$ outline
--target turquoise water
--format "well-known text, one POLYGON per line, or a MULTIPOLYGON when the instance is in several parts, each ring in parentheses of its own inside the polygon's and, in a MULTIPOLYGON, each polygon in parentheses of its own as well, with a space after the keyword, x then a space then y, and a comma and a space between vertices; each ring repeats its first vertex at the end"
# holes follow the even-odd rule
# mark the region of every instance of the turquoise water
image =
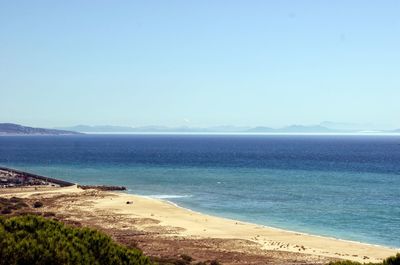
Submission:
POLYGON ((106 184, 127 186, 129 192, 166 199, 184 207, 210 214, 297 231, 389 246, 400 247, 400 137, 297 136, 137 136, 83 136, 61 137, 0 137, 0 164, 84 184, 106 184))

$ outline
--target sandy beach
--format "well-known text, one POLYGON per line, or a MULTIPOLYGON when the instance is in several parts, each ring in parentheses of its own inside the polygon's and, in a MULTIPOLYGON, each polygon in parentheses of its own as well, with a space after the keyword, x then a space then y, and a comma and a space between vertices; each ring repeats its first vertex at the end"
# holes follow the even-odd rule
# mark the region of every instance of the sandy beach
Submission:
POLYGON ((43 200, 45 207, 39 211, 51 211, 61 220, 75 224, 91 226, 102 230, 110 234, 123 243, 130 244, 130 234, 136 243, 146 253, 152 255, 163 253, 163 245, 165 255, 171 254, 176 246, 181 252, 190 253, 200 259, 209 254, 200 252, 199 248, 214 248, 228 255, 214 254, 226 264, 243 264, 244 260, 247 264, 266 264, 263 260, 269 260, 274 264, 286 264, 298 262, 304 264, 323 264, 331 260, 346 259, 362 262, 377 262, 400 251, 396 249, 305 234, 252 224, 203 214, 179 207, 166 201, 124 193, 92 190, 83 190, 74 186, 65 188, 9 189, 1 191, 1 196, 13 196, 22 197, 28 200, 43 200))

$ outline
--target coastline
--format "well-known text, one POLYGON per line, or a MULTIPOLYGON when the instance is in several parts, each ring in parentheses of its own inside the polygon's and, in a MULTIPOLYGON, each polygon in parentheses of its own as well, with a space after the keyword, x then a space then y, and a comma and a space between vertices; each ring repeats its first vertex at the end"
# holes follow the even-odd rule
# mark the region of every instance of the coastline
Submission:
MULTIPOLYGON (((268 256, 269 252, 290 257, 303 258, 310 262, 318 260, 322 264, 330 260, 345 259, 362 262, 377 262, 400 251, 399 249, 309 234, 292 231, 214 216, 187 209, 166 200, 121 192, 82 190, 75 186, 62 188, 56 188, 49 190, 41 189, 15 192, 7 195, 35 199, 48 200, 52 206, 48 209, 59 214, 69 221, 82 222, 89 218, 93 221, 87 225, 98 227, 102 229, 112 229, 122 231, 133 229, 157 238, 162 238, 176 242, 180 240, 223 240, 230 243, 228 250, 242 251, 250 253, 256 253, 268 256), (101 219, 105 216, 115 221, 110 223, 101 219), (241 247, 237 247, 237 242, 243 242, 241 247)), ((152 252, 146 249, 147 244, 143 251, 152 252)), ((228 264, 235 264, 237 263, 222 262, 228 264)))
POLYGON ((323 235, 315 234, 311 232, 303 232, 294 230, 287 228, 283 228, 251 222, 252 221, 246 221, 215 215, 191 209, 180 205, 167 199, 161 198, 155 198, 151 196, 142 195, 126 192, 122 192, 131 195, 141 197, 149 199, 159 200, 166 203, 170 204, 178 208, 191 212, 202 215, 208 216, 215 217, 229 221, 233 221, 242 223, 248 225, 254 225, 259 226, 263 228, 292 233, 299 234, 306 236, 318 237, 328 239, 336 240, 351 243, 360 244, 368 246, 385 248, 400 251, 400 248, 396 248, 396 247, 377 244, 353 240, 345 239, 338 237, 323 235))
MULTIPOLYGON (((188 214, 197 218, 204 218, 205 222, 212 223, 211 227, 221 224, 219 232, 213 231, 214 234, 185 226, 186 232, 182 233, 183 235, 190 236, 209 237, 216 236, 220 238, 238 238, 252 241, 261 244, 263 249, 268 250, 278 250, 298 252, 336 258, 343 258, 356 261, 365 262, 378 262, 388 256, 393 255, 400 250, 395 248, 361 242, 305 233, 247 222, 221 217, 210 215, 185 208, 167 200, 133 194, 123 193, 112 193, 123 198, 142 199, 169 205, 177 209, 167 209, 172 212, 179 212, 181 217, 188 214), (288 249, 278 248, 266 242, 262 243, 262 233, 264 237, 268 237, 268 241, 278 241, 282 240, 281 244, 289 244, 288 249), (237 229, 230 229, 226 226, 232 226, 233 222, 235 226, 243 226, 248 233, 247 235, 240 231, 232 232, 237 229), (281 239, 287 237, 286 241, 281 239), (327 251, 329 249, 337 252, 327 251), (309 246, 305 243, 301 242, 308 242, 309 246), (331 246, 321 246, 326 244, 331 246), (252 234, 251 230, 255 230, 252 234), (375 257, 368 257, 370 255, 375 257)), ((168 225, 183 225, 177 220, 172 222, 167 220, 168 216, 159 215, 159 221, 166 223, 168 225)), ((203 224, 205 228, 210 227, 204 224, 204 222, 198 222, 203 224)))

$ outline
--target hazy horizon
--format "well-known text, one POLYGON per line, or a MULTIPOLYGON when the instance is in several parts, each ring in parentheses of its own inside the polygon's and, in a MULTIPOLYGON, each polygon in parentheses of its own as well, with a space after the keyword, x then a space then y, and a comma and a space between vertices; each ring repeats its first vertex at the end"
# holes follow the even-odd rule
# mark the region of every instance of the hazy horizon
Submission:
POLYGON ((0 1, 0 88, 1 92, 0 121, 47 128, 85 124, 92 125, 147 126, 151 125, 201 127, 229 125, 253 127, 266 126, 277 128, 294 124, 317 125, 324 121, 364 124, 374 128, 391 129, 400 128, 400 105, 398 101, 400 97, 400 18, 398 14, 400 1, 367 2, 363 1, 342 1, 326 2, 304 1, 249 1, 245 2, 217 1, 194 2, 178 1, 133 2, 79 1, 58 2, 44 0, 40 1, 0 1))
POLYGON ((281 129, 289 127, 293 127, 297 126, 302 127, 317 127, 319 126, 331 129, 342 130, 351 130, 355 131, 370 130, 381 130, 400 129, 396 127, 386 128, 388 127, 379 127, 373 124, 344 123, 336 122, 324 121, 317 124, 288 124, 281 126, 270 126, 267 124, 262 124, 255 126, 244 126, 228 124, 224 124, 212 126, 189 126, 185 124, 175 126, 171 126, 155 124, 144 125, 140 126, 130 125, 119 125, 99 124, 95 125, 85 124, 77 124, 69 126, 59 126, 53 128, 64 128, 81 127, 86 127, 86 126, 95 128, 98 127, 112 127, 119 128, 117 127, 134 128, 142 128, 151 127, 170 128, 172 129, 177 128, 203 129, 220 128, 229 128, 248 129, 262 127, 274 129, 281 129))
MULTIPOLYGON (((348 123, 325 121, 315 124, 286 124, 282 126, 273 126, 266 124, 261 124, 253 126, 224 124, 209 126, 192 126, 184 124, 173 126, 158 124, 139 125, 119 124, 114 125, 112 124, 77 124, 54 126, 50 125, 46 126, 41 126, 33 124, 24 124, 11 121, 0 121, 0 123, 7 123, 16 124, 24 126, 53 129, 73 130, 71 129, 82 127, 89 127, 93 129, 104 127, 109 127, 116 132, 118 128, 128 128, 135 129, 150 128, 162 130, 162 128, 171 130, 178 129, 200 130, 202 129, 219 131, 223 132, 225 130, 235 132, 245 131, 249 129, 264 128, 268 128, 274 130, 286 129, 292 127, 303 127, 309 129, 319 127, 341 132, 350 131, 354 132, 369 131, 384 131, 399 130, 400 127, 392 127, 378 126, 374 124, 348 123)), ((77 130, 80 131, 84 130, 77 130)))
MULTIPOLYGON (((326 134, 345 133, 392 133, 400 131, 400 128, 391 128, 377 127, 372 124, 340 123, 325 121, 318 124, 290 124, 283 126, 277 127, 265 125, 253 126, 240 126, 225 124, 214 126, 191 126, 185 125, 177 126, 149 125, 141 126, 119 125, 111 125, 103 124, 99 125, 81 124, 77 124, 69 126, 56 126, 52 127, 48 126, 42 128, 63 130, 90 133, 141 133, 146 132, 163 133, 161 132, 170 133, 226 133, 282 133, 318 133, 326 134)), ((40 128, 40 126, 21 124, 17 124, 17 125, 40 128)), ((4 123, 0 121, 0 125, 10 124, 15 124, 17 123, 9 122, 4 123)))

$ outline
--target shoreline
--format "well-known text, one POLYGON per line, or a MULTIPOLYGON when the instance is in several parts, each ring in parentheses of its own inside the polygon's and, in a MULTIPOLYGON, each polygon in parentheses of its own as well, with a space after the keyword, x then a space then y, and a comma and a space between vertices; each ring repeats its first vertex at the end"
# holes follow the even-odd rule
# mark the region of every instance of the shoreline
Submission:
POLYGON ((156 198, 149 196, 131 193, 124 191, 120 192, 125 194, 130 195, 156 200, 170 204, 175 207, 198 214, 206 216, 215 217, 223 219, 229 221, 233 221, 242 223, 248 225, 254 225, 259 226, 263 228, 275 230, 283 232, 287 232, 296 234, 300 234, 306 236, 318 237, 323 238, 341 241, 351 243, 360 244, 368 246, 384 248, 392 249, 396 251, 400 251, 400 247, 390 246, 371 243, 353 240, 345 239, 337 237, 326 235, 315 234, 311 232, 303 232, 295 230, 292 230, 288 228, 281 228, 263 224, 261 224, 249 221, 245 221, 237 219, 216 215, 211 214, 191 209, 180 205, 174 202, 170 201, 166 199, 156 198))
MULTIPOLYGON (((14 169, 2 167, 1 169, 36 178, 71 184, 74 186, 56 187, 43 186, 35 187, 31 186, 0 189, 0 195, 11 196, 22 196, 26 198, 47 199, 58 201, 57 197, 65 197, 66 201, 50 210, 65 216, 71 215, 71 210, 82 214, 72 217, 75 221, 80 222, 93 214, 95 216, 102 212, 124 219, 135 220, 140 219, 144 225, 133 226, 124 222, 113 224, 120 232, 127 226, 148 233, 156 233, 165 238, 175 237, 193 240, 213 240, 218 239, 231 241, 244 240, 253 244, 249 252, 257 250, 271 252, 275 251, 291 253, 287 255, 308 255, 333 259, 346 259, 361 262, 378 262, 399 252, 400 248, 352 240, 343 239, 330 236, 321 235, 282 228, 233 219, 228 217, 206 213, 188 208, 162 197, 135 194, 130 191, 117 191, 89 189, 80 189, 79 185, 14 169)), ((96 221, 88 226, 107 228, 108 224, 101 221, 96 221)), ((101 220, 101 215, 96 217, 101 220)))
MULTIPOLYGON (((91 219, 87 226, 116 231, 123 234, 132 229, 152 236, 151 240, 144 248, 145 253, 151 251, 145 248, 151 248, 155 239, 159 240, 163 238, 171 241, 173 245, 183 241, 204 240, 212 244, 216 240, 222 240, 230 243, 225 251, 235 251, 248 255, 256 253, 267 257, 278 253, 286 258, 305 259, 309 262, 315 262, 322 264, 339 259, 363 262, 379 262, 388 257, 396 254, 400 249, 309 234, 277 228, 210 215, 188 209, 166 200, 124 192, 89 190, 81 190, 76 185, 70 187, 34 190, 30 189, 0 194, 7 196, 15 196, 33 200, 43 199, 45 206, 48 200, 52 206, 48 209, 58 214, 68 221, 81 223, 91 219), (111 220, 105 221, 103 216, 108 216, 111 220)), ((242 264, 236 263, 222 262, 229 264, 242 264)))
MULTIPOLYGON (((226 217, 219 216, 201 212, 188 208, 182 206, 174 202, 165 199, 150 197, 152 196, 141 195, 125 192, 119 192, 121 193, 112 192, 116 195, 120 194, 124 194, 128 196, 137 197, 143 198, 143 199, 156 201, 167 204, 180 209, 184 211, 190 212, 204 217, 220 219, 227 222, 233 222, 242 224, 248 226, 253 226, 268 230, 273 230, 280 233, 291 234, 294 236, 302 235, 301 236, 317 238, 322 240, 337 241, 341 242, 345 244, 359 245, 367 247, 383 249, 390 251, 393 251, 392 255, 394 255, 398 252, 400 252, 400 248, 395 247, 376 244, 369 243, 360 241, 350 240, 328 236, 320 235, 311 233, 301 232, 293 230, 275 227, 272 226, 259 224, 247 221, 243 221, 226 217)), ((349 257, 347 258, 350 260, 360 261, 360 259, 356 259, 349 257)), ((382 261, 378 259, 374 261, 382 261)))

